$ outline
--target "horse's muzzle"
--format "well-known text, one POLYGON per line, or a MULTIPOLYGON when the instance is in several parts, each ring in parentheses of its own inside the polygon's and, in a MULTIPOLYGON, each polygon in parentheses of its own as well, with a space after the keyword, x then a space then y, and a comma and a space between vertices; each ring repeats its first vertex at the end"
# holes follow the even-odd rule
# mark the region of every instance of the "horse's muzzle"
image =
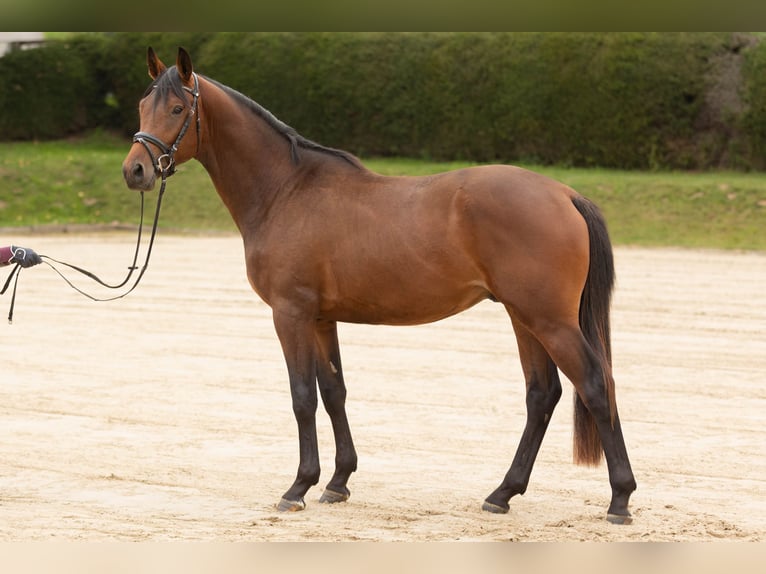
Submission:
POLYGON ((123 176, 126 182, 127 186, 131 189, 143 191, 148 191, 154 188, 156 178, 153 166, 147 162, 142 161, 139 159, 132 159, 129 155, 123 164, 123 176))

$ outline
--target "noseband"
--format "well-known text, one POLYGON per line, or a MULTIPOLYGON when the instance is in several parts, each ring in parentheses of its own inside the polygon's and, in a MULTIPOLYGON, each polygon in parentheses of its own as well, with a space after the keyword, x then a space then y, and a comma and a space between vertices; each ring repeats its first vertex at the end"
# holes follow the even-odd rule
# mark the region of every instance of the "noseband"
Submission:
POLYGON ((175 173, 175 163, 174 156, 178 148, 190 125, 192 116, 196 116, 197 146, 199 150, 200 140, 200 119, 197 111, 199 94, 198 79, 196 73, 193 73, 194 87, 193 89, 183 85, 183 89, 191 94, 193 99, 191 108, 181 129, 174 143, 170 146, 164 143, 163 141, 149 133, 140 131, 134 134, 133 138, 133 142, 142 144, 151 158, 156 175, 161 176, 163 180, 175 173), (162 154, 155 157, 149 144, 151 143, 161 150, 162 154))

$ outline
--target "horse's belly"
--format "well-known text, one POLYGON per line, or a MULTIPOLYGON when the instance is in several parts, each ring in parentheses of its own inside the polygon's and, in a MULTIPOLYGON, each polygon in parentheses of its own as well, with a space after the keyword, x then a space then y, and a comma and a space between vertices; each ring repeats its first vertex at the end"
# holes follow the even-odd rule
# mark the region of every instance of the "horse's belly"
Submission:
POLYGON ((412 325, 433 322, 461 312, 490 296, 485 286, 477 282, 452 289, 434 288, 427 285, 414 286, 396 285, 377 285, 367 293, 353 296, 340 297, 331 301, 326 300, 321 313, 323 318, 342 322, 395 325, 412 325))

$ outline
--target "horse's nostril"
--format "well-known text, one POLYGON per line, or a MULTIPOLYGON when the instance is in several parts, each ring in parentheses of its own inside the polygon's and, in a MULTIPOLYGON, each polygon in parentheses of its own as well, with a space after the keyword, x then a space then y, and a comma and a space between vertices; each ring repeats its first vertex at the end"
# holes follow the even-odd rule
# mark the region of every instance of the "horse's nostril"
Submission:
POLYGON ((126 161, 123 166, 123 176, 129 188, 134 189, 146 189, 146 186, 152 184, 153 180, 152 174, 146 171, 145 167, 141 161, 126 161))

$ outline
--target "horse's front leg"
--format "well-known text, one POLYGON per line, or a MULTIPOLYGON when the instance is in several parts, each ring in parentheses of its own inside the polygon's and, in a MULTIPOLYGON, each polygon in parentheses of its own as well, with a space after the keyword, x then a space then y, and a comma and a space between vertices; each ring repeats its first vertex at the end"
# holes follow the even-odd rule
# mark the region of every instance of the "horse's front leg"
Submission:
POLYGON ((293 410, 298 428, 300 460, 296 478, 291 487, 286 491, 278 505, 279 511, 296 511, 305 509, 304 497, 309 488, 318 482, 320 471, 316 425, 317 400, 315 342, 315 322, 286 313, 274 310, 274 323, 284 354, 288 371, 293 410))
POLYGON ((351 494, 346 485, 351 473, 357 469, 357 455, 355 450, 345 409, 346 389, 343 377, 336 322, 320 322, 317 326, 316 336, 317 350, 317 375, 318 385, 325 408, 331 420, 335 439, 336 454, 335 459, 335 472, 320 498, 320 502, 332 503, 346 501, 351 494))

